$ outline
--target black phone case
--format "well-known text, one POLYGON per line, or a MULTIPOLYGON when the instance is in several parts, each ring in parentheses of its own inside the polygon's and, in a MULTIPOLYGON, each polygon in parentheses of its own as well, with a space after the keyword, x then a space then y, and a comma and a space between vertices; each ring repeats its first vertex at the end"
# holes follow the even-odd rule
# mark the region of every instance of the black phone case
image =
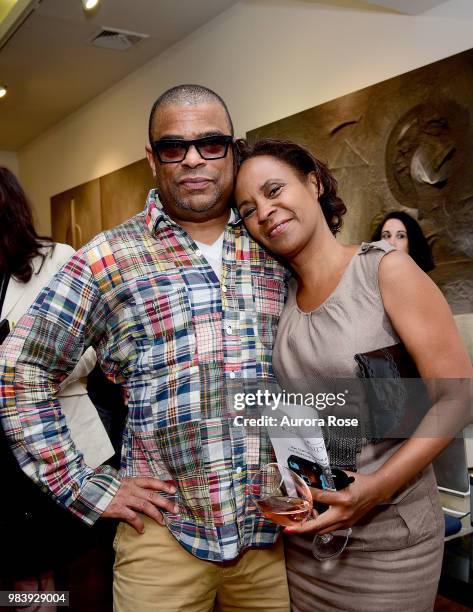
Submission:
MULTIPOLYGON (((322 481, 323 469, 317 463, 292 455, 288 457, 287 463, 289 468, 300 476, 307 485, 322 490, 325 488, 322 481)), ((349 476, 342 470, 334 467, 331 471, 335 487, 337 491, 344 489, 355 480, 353 476, 349 476)), ((328 505, 318 502, 313 505, 319 514, 328 509, 328 505)))

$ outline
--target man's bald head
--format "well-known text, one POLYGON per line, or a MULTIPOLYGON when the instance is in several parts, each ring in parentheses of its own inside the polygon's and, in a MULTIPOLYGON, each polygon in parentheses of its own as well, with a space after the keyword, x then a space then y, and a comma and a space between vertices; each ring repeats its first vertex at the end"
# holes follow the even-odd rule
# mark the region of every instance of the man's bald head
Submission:
POLYGON ((215 103, 223 108, 228 121, 231 136, 235 135, 232 121, 227 106, 221 97, 213 91, 201 85, 187 84, 183 84, 172 88, 164 92, 155 102, 151 110, 149 121, 149 137, 150 143, 153 139, 153 129, 157 121, 159 121, 159 111, 168 106, 174 105, 189 106, 195 106, 203 104, 215 103))

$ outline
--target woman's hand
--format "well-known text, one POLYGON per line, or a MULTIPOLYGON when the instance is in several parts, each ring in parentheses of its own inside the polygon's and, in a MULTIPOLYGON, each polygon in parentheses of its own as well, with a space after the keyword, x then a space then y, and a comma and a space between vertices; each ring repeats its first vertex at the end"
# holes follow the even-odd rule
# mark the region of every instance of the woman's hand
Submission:
POLYGON ((382 487, 379 478, 376 473, 367 475, 356 473, 346 472, 350 476, 355 476, 355 481, 343 490, 335 492, 331 491, 323 491, 312 487, 311 491, 314 502, 319 502, 329 505, 329 509, 317 516, 314 520, 310 520, 297 527, 288 527, 283 531, 297 534, 312 533, 326 534, 336 530, 347 529, 353 525, 370 510, 388 497, 382 487))

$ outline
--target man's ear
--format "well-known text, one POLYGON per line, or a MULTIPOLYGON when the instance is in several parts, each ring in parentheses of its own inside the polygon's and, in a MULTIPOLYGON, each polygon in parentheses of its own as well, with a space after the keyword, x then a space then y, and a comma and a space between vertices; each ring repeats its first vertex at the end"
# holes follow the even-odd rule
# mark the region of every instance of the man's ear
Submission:
POLYGON ((156 179, 156 163, 154 155, 151 146, 148 144, 146 144, 145 149, 147 158, 154 178, 156 179))

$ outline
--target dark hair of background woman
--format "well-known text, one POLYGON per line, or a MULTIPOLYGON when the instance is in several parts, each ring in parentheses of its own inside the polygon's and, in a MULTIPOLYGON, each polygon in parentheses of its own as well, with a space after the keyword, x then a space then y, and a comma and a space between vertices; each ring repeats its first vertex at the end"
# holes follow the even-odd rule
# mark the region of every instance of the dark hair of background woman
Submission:
POLYGON ((347 209, 344 203, 337 194, 337 182, 330 172, 325 164, 316 159, 312 153, 303 147, 291 141, 285 140, 263 139, 250 146, 244 139, 236 140, 236 156, 239 166, 248 159, 259 156, 270 156, 290 166, 302 180, 307 180, 308 175, 313 172, 316 178, 317 188, 320 194, 319 201, 322 211, 329 227, 334 235, 339 231, 342 225, 342 218, 347 209))
POLYGON ((4 167, 0 167, 0 270, 8 273, 19 281, 25 283, 29 281, 33 273, 32 259, 42 254, 41 249, 49 243, 53 246, 51 238, 39 236, 34 228, 31 207, 24 191, 13 173, 4 167))
POLYGON ((402 211, 392 211, 386 215, 377 227, 372 236, 372 241, 376 241, 381 240, 382 228, 387 220, 393 218, 400 220, 406 228, 408 240, 408 252, 411 257, 424 272, 429 272, 435 267, 432 258, 430 248, 420 226, 416 220, 408 214, 402 211))

